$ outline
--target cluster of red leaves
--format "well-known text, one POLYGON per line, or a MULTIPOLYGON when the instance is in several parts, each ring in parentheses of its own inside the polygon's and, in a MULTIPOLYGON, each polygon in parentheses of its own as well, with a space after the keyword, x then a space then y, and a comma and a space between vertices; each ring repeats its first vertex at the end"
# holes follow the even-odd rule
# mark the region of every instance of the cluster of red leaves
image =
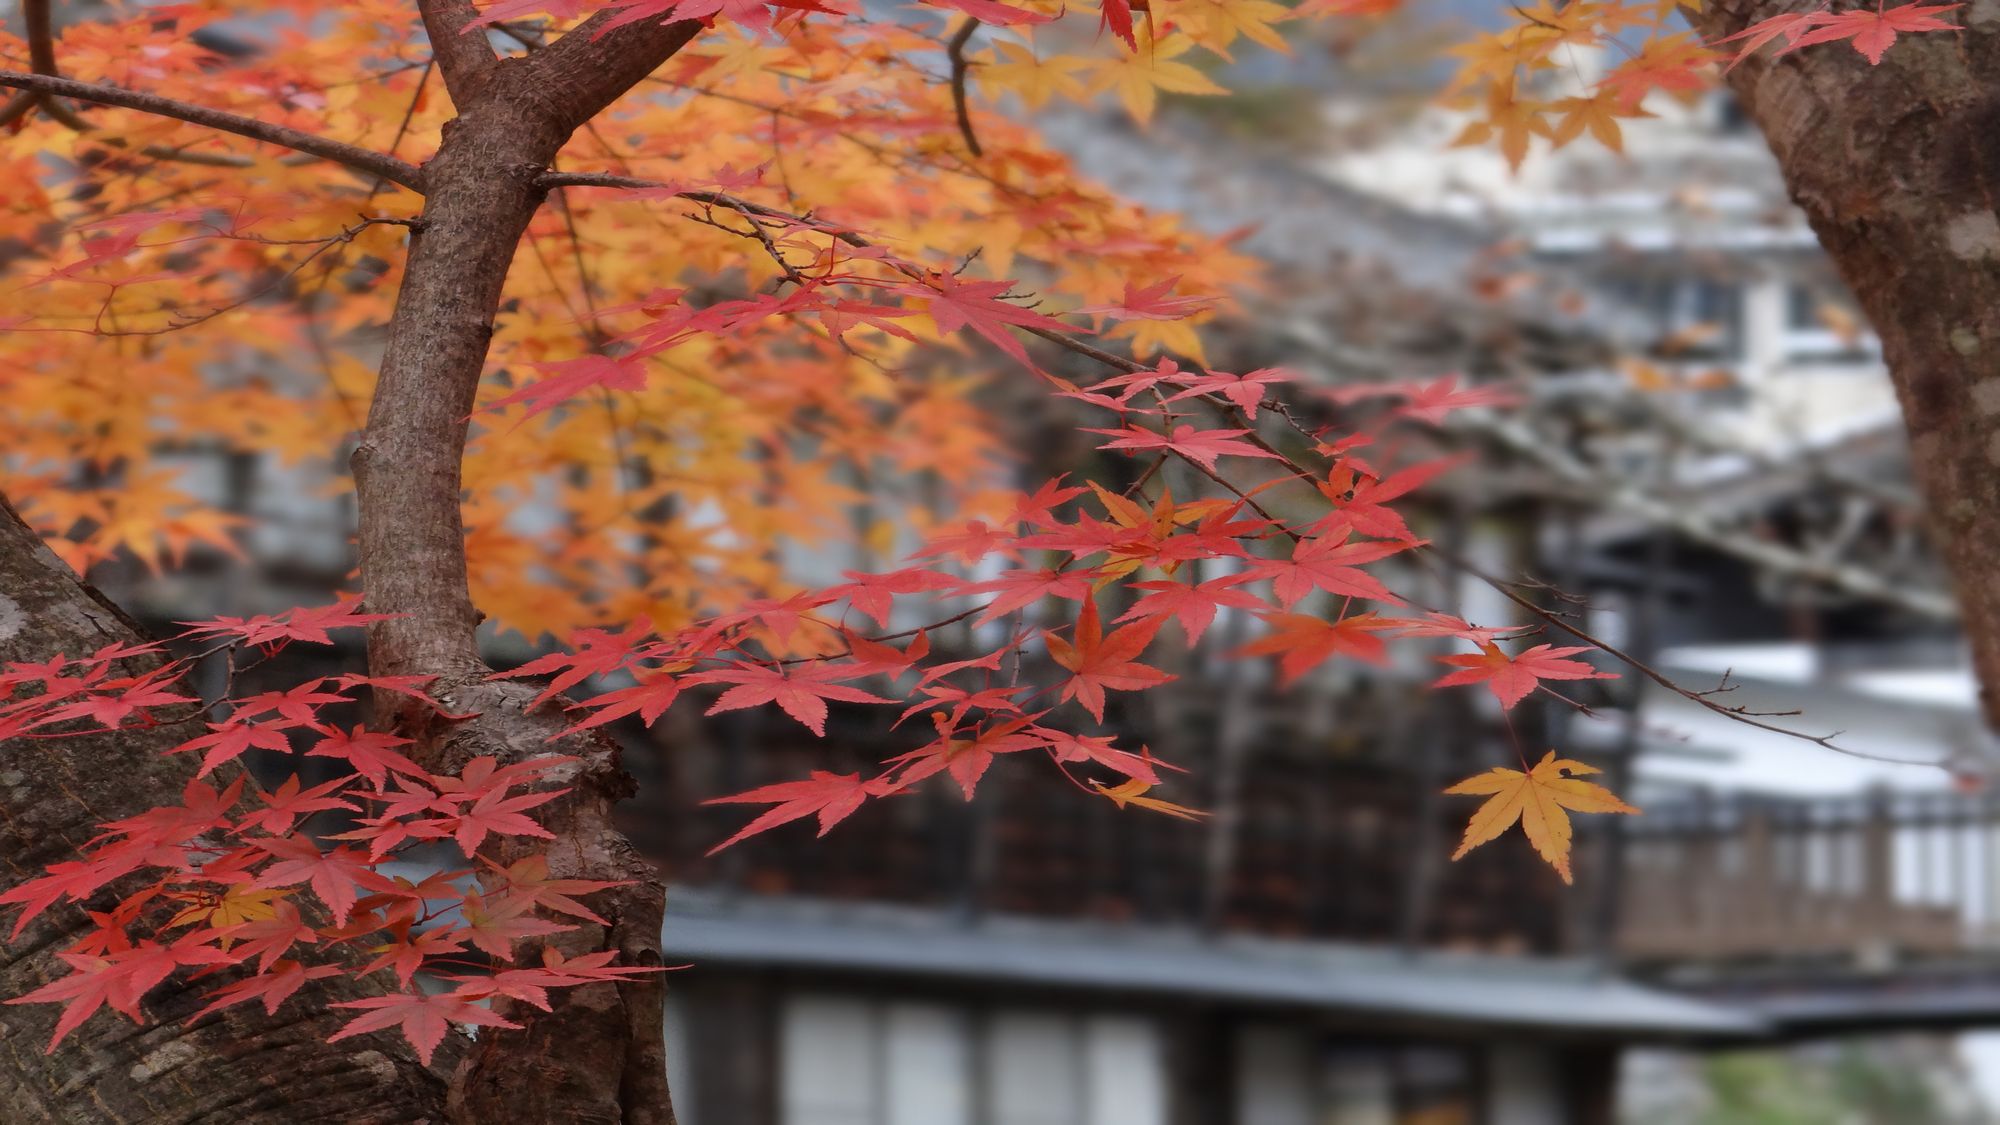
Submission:
MULTIPOLYGON (((899 570, 848 574, 842 585, 761 600, 658 636, 642 621, 623 631, 582 630, 571 646, 502 675, 553 677, 538 703, 594 683, 606 690, 575 705, 573 731, 637 715, 650 726, 686 689, 715 689, 708 714, 772 704, 821 737, 833 702, 900 707, 899 724, 928 711, 933 737, 887 759, 873 776, 823 771, 718 800, 769 806, 717 849, 782 824, 814 816, 822 834, 873 798, 887 797, 946 773, 969 798, 998 756, 1043 753, 1083 791, 1184 816, 1196 813, 1143 794, 1162 780, 1152 752, 1074 732, 1083 718, 1103 723, 1110 693, 1144 691, 1174 678, 1145 658, 1171 620, 1191 650, 1224 609, 1261 618, 1267 626, 1238 655, 1275 655, 1288 683, 1336 656, 1386 664, 1385 637, 1462 638, 1480 652, 1442 658, 1453 669, 1439 685, 1482 682, 1510 709, 1543 681, 1605 676, 1546 644, 1509 656, 1497 643, 1506 633, 1435 612, 1410 615, 1410 603, 1364 567, 1425 546, 1390 505, 1458 463, 1435 458, 1385 473, 1367 455, 1392 424, 1441 424, 1453 410, 1510 405, 1506 391, 1441 380, 1301 390, 1371 416, 1372 426, 1343 434, 1307 427, 1266 396, 1295 379, 1280 369, 1234 373, 1123 361, 1077 340, 1087 329, 1036 310, 1006 282, 970 280, 899 259, 859 233, 700 196, 711 217, 726 207, 786 270, 786 290, 696 307, 672 291, 644 303, 651 320, 617 342, 618 359, 596 358, 523 389, 510 399, 546 410, 582 388, 633 378, 643 357, 697 333, 726 335, 767 316, 809 317, 834 336, 860 326, 907 338, 902 320, 924 312, 940 334, 964 329, 1048 381, 1057 394, 1116 415, 1097 448, 1154 462, 1125 492, 1053 481, 1016 500, 1003 518, 974 519, 935 536, 899 570), (1042 372, 1022 336, 1041 337, 1117 371, 1086 386, 1042 372), (1168 461, 1181 463, 1226 495, 1183 501, 1145 486, 1168 461), (933 631, 970 621, 977 648, 932 660, 933 631), (1290 427, 1282 449, 1258 429, 1275 414, 1290 427), (1284 519, 1258 498, 1308 507, 1307 515, 1284 519), (1109 770, 1117 784, 1076 776, 1081 765, 1109 770), (1338 604, 1323 616, 1298 612, 1310 598, 1338 604)), ((1171 283, 1131 290, 1121 304, 1077 310, 1095 320, 1188 318, 1207 304, 1173 296, 1171 283)))
MULTIPOLYGON (((197 778, 187 785, 179 802, 107 824, 81 854, 0 895, 0 904, 21 906, 11 936, 64 899, 83 904, 93 924, 88 937, 58 954, 71 973, 8 1003, 65 1004, 49 1049, 105 1005, 138 1021, 143 996, 177 970, 235 973, 195 1018, 253 999, 272 1011, 308 981, 348 971, 355 953, 365 960, 357 972, 393 974, 398 991, 346 1005, 363 1011, 334 1038, 397 1025, 427 1061, 449 1022, 514 1027, 484 1005, 500 995, 547 1007, 546 991, 653 970, 610 965, 610 952, 565 961, 551 949, 540 966, 508 966, 523 940, 571 929, 562 917, 604 922, 578 899, 615 884, 551 877, 546 859, 534 856, 503 867, 479 854, 491 837, 549 837, 529 812, 566 791, 541 783, 570 759, 553 755, 509 766, 478 758, 454 776, 434 775, 402 753, 407 739, 321 722, 320 711, 364 686, 425 698, 422 681, 346 676, 240 698, 213 709, 171 689, 193 662, 164 659, 157 646, 119 645, 83 658, 4 666, 0 681, 0 740, 59 738, 92 731, 190 723, 220 709, 228 716, 167 752, 202 752, 202 777, 253 750, 342 761, 354 772, 308 787, 296 773, 267 792, 240 772, 221 789, 197 778), (408 856, 415 845, 448 840, 476 865, 462 870, 408 856), (321 840, 301 830, 308 817, 332 810, 350 815, 356 827, 321 840), (429 993, 412 982, 419 969, 450 980, 449 992, 429 993)), ((291 642, 328 643, 330 630, 374 620, 352 601, 268 617, 217 620, 187 634, 273 651, 291 642)))
MULTIPOLYGON (((719 800, 770 806, 717 849, 787 822, 814 816, 823 833, 871 799, 895 795, 936 774, 948 774, 969 798, 997 757, 1031 751, 1046 755, 1085 792, 1187 815, 1191 810, 1142 796, 1164 766, 1148 751, 1073 731, 1083 717, 1102 723, 1111 693, 1146 690, 1174 678, 1144 659, 1171 620, 1191 649, 1224 609, 1258 616, 1269 626, 1238 654, 1276 656, 1287 682, 1338 656, 1386 664, 1385 637, 1460 637, 1481 652, 1442 658, 1454 669, 1439 684, 1484 682, 1509 709, 1543 681, 1605 676, 1543 644, 1510 657, 1497 644, 1503 634, 1434 611, 1423 615, 1364 567, 1424 547, 1390 505, 1457 463, 1439 458, 1383 473, 1365 455, 1392 423, 1441 423, 1453 410, 1508 405, 1507 393, 1450 379, 1315 391, 1343 408, 1383 402, 1371 429, 1334 436, 1292 421, 1284 450, 1257 429, 1274 412, 1265 395, 1293 378, 1281 370, 1234 373, 1113 361, 1118 373, 1084 387, 1039 371, 1020 333, 1051 339, 1104 363, 1105 354, 1074 341, 1079 328, 1029 308, 1002 282, 969 281, 896 259, 853 233, 749 214, 791 271, 787 292, 687 309, 672 295, 654 304, 656 319, 626 341, 635 356, 690 331, 726 331, 746 317, 818 314, 829 331, 864 320, 885 332, 920 308, 945 332, 964 328, 1048 379, 1060 395, 1117 415, 1098 448, 1156 462, 1124 493, 1055 481, 1016 501, 1003 519, 975 519, 933 537, 901 570, 850 574, 842 585, 763 600, 656 637, 641 623, 621 632, 585 630, 572 647, 504 674, 554 677, 541 701, 595 682, 608 689, 574 706, 575 730, 637 715, 650 725, 688 688, 718 688, 708 714, 771 704, 823 737, 831 702, 899 706, 898 724, 927 711, 934 734, 925 744, 887 758, 873 776, 822 771, 719 800), (1145 487, 1165 462, 1178 461, 1229 495, 1183 501, 1145 487), (931 660, 934 630, 970 621, 982 643, 946 662, 931 660), (1305 517, 1282 518, 1254 497, 1284 488, 1312 509, 1305 517), (1074 775, 1086 763, 1119 776, 1116 786, 1074 775), (1326 616, 1297 612, 1318 596, 1338 601, 1326 616)), ((1092 317, 1184 318, 1202 307, 1157 289, 1132 294, 1122 306, 1081 310, 1092 317)))
POLYGON ((1887 49, 1895 43, 1899 34, 1960 30, 1937 16, 1964 7, 1959 3, 1937 5, 1909 4, 1891 8, 1878 4, 1874 9, 1862 8, 1836 13, 1823 8, 1800 12, 1787 12, 1759 21, 1717 44, 1740 42, 1731 68, 1770 42, 1782 39, 1785 44, 1775 53, 1782 55, 1818 44, 1847 41, 1873 65, 1879 65, 1887 49))

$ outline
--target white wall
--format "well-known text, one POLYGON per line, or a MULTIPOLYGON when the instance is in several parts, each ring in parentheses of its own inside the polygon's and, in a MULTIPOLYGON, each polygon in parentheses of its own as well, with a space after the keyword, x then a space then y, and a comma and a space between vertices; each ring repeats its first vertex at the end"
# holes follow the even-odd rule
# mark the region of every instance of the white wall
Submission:
POLYGON ((779 1100, 781 1125, 1167 1125, 1167 1088, 1161 1036, 1152 1020, 1118 1013, 1017 1009, 990 1011, 930 1002, 889 1001, 849 996, 802 994, 786 998, 781 1014, 779 1100))

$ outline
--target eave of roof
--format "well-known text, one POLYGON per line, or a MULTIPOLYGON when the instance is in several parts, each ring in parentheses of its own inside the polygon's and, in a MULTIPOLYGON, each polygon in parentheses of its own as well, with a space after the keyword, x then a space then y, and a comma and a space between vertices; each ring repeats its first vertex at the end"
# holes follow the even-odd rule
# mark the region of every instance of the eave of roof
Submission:
POLYGON ((1633 983, 1578 961, 1434 953, 1406 955, 1398 950, 1235 936, 1210 938, 1189 931, 1009 917, 968 920, 946 911, 716 893, 676 887, 671 893, 663 943, 667 956, 707 964, 878 974, 1129 993, 1406 1018, 1425 1022, 1555 1033, 1612 1034, 1639 1041, 1756 1037, 1766 1032, 1765 1022, 1753 1015, 1633 983))

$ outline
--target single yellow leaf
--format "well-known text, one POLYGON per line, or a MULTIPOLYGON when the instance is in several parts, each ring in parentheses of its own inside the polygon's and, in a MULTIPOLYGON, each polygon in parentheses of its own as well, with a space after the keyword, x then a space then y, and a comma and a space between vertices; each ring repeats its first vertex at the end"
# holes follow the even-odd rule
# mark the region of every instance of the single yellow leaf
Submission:
POLYGON ((1641 810, 1626 804, 1608 789, 1567 774, 1592 774, 1600 771, 1583 763, 1558 757, 1552 749, 1528 772, 1500 767, 1464 780, 1445 790, 1448 795, 1487 795, 1489 799, 1472 815, 1462 840, 1451 858, 1456 861, 1473 848, 1500 836, 1518 820, 1531 844, 1567 883, 1574 881, 1569 863, 1573 830, 1566 810, 1578 812, 1636 814, 1641 810))

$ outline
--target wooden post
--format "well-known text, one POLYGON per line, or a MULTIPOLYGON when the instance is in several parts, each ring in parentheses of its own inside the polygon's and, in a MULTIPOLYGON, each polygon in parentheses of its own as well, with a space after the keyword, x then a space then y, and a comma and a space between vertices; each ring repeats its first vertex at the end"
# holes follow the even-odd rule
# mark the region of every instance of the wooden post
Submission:
POLYGON ((1751 802, 1745 808, 1741 841, 1742 869, 1735 885, 1736 916, 1741 926, 1731 945, 1744 947, 1737 952, 1762 952, 1776 947, 1781 938, 1778 929, 1779 914, 1774 905, 1776 855, 1773 843, 1771 808, 1760 802, 1751 802))
POLYGON ((1895 947, 1896 903, 1894 881, 1895 830, 1891 818, 1890 798, 1888 792, 1878 789, 1870 792, 1861 837, 1861 857, 1862 879, 1854 937, 1855 957, 1868 965, 1893 958, 1895 947))

